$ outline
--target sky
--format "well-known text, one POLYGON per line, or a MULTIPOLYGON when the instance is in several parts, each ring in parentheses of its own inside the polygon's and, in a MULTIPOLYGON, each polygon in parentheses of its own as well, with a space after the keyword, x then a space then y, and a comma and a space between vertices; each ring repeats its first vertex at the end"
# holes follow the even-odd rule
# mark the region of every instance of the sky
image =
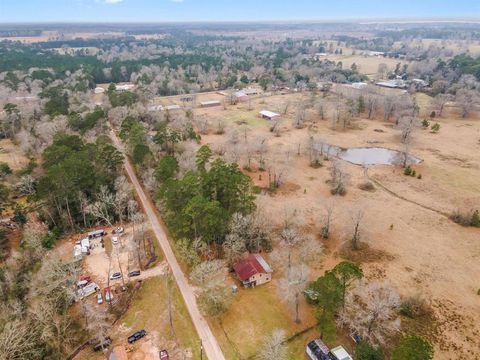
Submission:
POLYGON ((0 0, 0 23, 11 22, 153 22, 176 21, 254 21, 277 20, 310 20, 376 18, 425 18, 480 17, 480 0, 0 0))

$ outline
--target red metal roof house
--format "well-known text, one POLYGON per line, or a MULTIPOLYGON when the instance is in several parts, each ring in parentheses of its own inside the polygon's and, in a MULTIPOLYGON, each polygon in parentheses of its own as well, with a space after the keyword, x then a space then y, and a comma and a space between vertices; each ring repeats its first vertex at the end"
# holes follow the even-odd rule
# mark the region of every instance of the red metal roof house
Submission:
POLYGON ((271 281, 271 273, 274 272, 262 256, 257 254, 250 254, 248 257, 236 263, 233 268, 238 278, 242 283, 246 287, 254 287, 265 283, 271 281))

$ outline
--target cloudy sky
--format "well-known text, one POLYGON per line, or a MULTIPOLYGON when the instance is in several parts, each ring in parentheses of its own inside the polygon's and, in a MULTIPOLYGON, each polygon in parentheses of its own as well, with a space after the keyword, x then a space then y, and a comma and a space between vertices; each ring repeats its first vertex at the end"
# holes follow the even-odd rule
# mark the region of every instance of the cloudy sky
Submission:
POLYGON ((480 17, 480 0, 333 0, 168 0, 0 0, 0 22, 33 22, 72 21, 84 22, 95 21, 107 22, 124 21, 134 22, 139 21, 189 21, 294 20, 368 18, 405 18, 480 17))

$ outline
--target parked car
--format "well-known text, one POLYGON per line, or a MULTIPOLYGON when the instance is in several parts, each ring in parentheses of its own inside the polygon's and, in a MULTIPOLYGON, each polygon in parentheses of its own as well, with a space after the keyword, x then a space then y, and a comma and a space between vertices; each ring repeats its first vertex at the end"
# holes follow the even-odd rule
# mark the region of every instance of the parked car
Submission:
POLYGON ((102 340, 104 341, 98 341, 98 340, 93 343, 93 350, 96 351, 101 351, 107 348, 111 345, 112 341, 110 337, 106 337, 102 340))
POLYGON ((79 289, 83 288, 90 283, 88 282, 90 281, 85 280, 81 280, 77 282, 77 288, 79 289))
POLYGON ((122 276, 120 272, 115 272, 110 275, 110 280, 114 280, 122 278, 122 276))
POLYGON ((128 343, 132 344, 133 343, 144 337, 147 334, 145 330, 141 330, 136 332, 135 333, 128 337, 128 343))
POLYGON ((84 280, 88 282, 91 282, 92 281, 90 276, 85 275, 82 275, 82 277, 81 275, 79 279, 80 281, 84 280))
POLYGON ((103 302, 103 297, 100 291, 97 295, 97 304, 102 304, 103 302))
POLYGON ((141 271, 139 270, 135 270, 128 273, 129 278, 130 277, 135 277, 140 275, 141 273, 141 271))
POLYGON ((112 245, 117 245, 119 243, 118 238, 119 237, 112 237, 112 241, 111 239, 112 245))
POLYGON ((124 228, 122 227, 116 227, 113 231, 112 233, 115 234, 120 234, 124 232, 124 228))
POLYGON ((88 233, 88 238, 91 239, 99 237, 102 237, 106 235, 106 233, 103 229, 101 230, 96 230, 88 233))
POLYGON ((354 342, 357 344, 361 343, 363 340, 363 339, 359 334, 355 333, 351 333, 351 335, 350 335, 354 342))
POLYGON ((109 302, 113 300, 113 293, 111 291, 109 287, 105 288, 104 291, 105 301, 109 302))
POLYGON ((160 360, 169 360, 169 356, 167 350, 161 350, 160 353, 160 360))

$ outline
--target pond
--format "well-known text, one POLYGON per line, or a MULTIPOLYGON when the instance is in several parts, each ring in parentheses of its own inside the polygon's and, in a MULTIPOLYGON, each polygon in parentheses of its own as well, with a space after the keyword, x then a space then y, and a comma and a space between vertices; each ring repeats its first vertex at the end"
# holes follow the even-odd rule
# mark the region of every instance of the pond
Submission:
MULTIPOLYGON (((324 145, 323 152, 325 152, 332 156, 337 157, 341 159, 357 165, 403 165, 405 162, 405 154, 400 151, 378 147, 366 147, 345 149, 331 145, 324 145)), ((413 165, 421 163, 422 160, 412 155, 408 155, 406 163, 408 165, 413 165)))

